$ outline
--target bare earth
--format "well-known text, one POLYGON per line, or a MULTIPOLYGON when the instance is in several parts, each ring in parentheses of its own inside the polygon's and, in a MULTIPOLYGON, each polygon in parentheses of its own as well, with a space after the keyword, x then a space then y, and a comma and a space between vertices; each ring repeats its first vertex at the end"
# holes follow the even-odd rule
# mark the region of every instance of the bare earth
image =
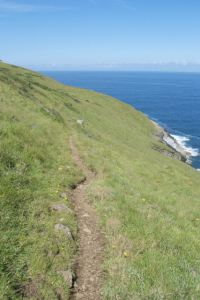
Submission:
POLYGON ((78 236, 79 248, 76 266, 76 272, 77 280, 74 287, 72 291, 71 299, 74 300, 82 299, 87 300, 100 300, 100 289, 102 281, 102 272, 101 268, 103 247, 103 238, 97 224, 97 217, 95 211, 91 206, 86 197, 86 189, 89 184, 94 180, 95 174, 86 167, 81 160, 76 147, 74 143, 72 138, 70 138, 70 145, 73 159, 79 169, 83 172, 85 176, 85 180, 81 183, 73 190, 72 199, 73 202, 78 224, 78 236))

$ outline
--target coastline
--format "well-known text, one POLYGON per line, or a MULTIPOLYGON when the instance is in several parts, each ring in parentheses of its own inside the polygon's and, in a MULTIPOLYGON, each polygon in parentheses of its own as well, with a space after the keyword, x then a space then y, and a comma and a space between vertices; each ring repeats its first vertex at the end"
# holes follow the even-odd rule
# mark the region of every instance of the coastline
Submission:
POLYGON ((152 124, 153 123, 157 130, 157 135, 160 141, 164 144, 171 148, 175 153, 174 157, 175 156, 178 159, 188 164, 191 164, 190 158, 192 155, 189 151, 185 151, 187 150, 177 141, 177 139, 172 136, 168 131, 163 128, 157 123, 155 121, 151 120, 152 124))

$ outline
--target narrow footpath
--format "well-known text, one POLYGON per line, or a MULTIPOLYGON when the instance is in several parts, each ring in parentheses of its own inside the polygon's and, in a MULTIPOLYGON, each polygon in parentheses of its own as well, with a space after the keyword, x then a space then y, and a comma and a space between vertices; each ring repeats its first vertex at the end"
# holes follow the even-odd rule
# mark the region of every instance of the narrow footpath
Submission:
POLYGON ((97 224, 97 216, 94 210, 87 199, 86 192, 87 186, 95 179, 95 174, 87 168, 81 160, 75 144, 72 138, 70 138, 70 146, 73 160, 79 169, 83 172, 85 176, 85 180, 76 187, 73 191, 72 195, 72 199, 77 220, 78 224, 78 240, 79 246, 76 263, 75 270, 77 279, 71 295, 71 300, 100 300, 100 289, 102 281, 102 273, 101 266, 102 262, 103 244, 103 238, 97 224))

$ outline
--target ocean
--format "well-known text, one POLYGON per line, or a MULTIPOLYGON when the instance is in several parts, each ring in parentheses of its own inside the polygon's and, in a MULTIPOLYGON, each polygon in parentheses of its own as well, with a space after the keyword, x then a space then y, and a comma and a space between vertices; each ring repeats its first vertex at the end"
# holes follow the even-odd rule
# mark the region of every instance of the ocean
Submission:
POLYGON ((151 72, 114 72, 92 71, 48 71, 42 73, 53 78, 60 82, 65 84, 88 89, 107 94, 119 99, 131 105, 144 113, 150 118, 158 123, 177 139, 177 140, 185 149, 191 153, 191 163, 194 168, 200 169, 200 73, 173 73, 151 72))

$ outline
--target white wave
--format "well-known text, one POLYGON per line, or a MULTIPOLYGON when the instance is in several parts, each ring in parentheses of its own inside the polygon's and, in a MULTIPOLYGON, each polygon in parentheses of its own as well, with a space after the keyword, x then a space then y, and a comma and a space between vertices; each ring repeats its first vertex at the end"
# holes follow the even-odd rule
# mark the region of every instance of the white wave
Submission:
POLYGON ((188 143, 190 140, 188 137, 176 135, 171 135, 184 150, 188 153, 189 153, 189 156, 196 157, 200 155, 199 150, 200 149, 190 147, 189 145, 188 147, 188 143))

